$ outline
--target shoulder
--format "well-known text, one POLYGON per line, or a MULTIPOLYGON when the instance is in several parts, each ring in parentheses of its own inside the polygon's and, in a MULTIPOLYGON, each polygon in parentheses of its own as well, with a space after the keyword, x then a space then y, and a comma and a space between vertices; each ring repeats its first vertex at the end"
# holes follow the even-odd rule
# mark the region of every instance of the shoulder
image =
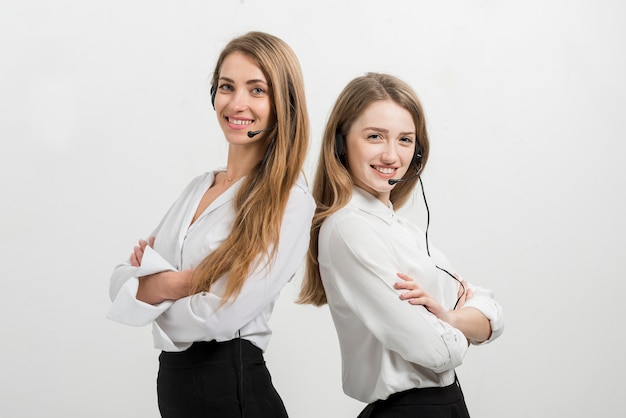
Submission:
POLYGON ((349 204, 326 218, 323 222, 320 229, 320 240, 326 240, 338 243, 357 244, 362 243, 367 240, 367 237, 376 235, 377 226, 372 217, 358 208, 349 204))
POLYGON ((292 193, 295 189, 296 190, 300 191, 301 193, 308 194, 310 195, 310 191, 308 182, 304 174, 305 173, 301 173, 296 180, 292 188, 292 193))
POLYGON ((292 187, 290 193, 289 201, 289 205, 305 206, 314 210, 316 206, 315 200, 312 195, 309 188, 308 183, 304 175, 305 174, 301 174, 296 181, 292 187))

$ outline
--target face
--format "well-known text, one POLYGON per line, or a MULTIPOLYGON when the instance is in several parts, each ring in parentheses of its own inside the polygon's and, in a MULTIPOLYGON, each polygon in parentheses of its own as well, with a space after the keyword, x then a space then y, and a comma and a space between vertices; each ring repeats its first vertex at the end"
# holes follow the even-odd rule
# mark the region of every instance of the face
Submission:
POLYGON ((270 128, 273 124, 273 110, 270 98, 269 86, 265 76, 254 60, 247 55, 240 52, 233 52, 225 58, 220 69, 215 98, 215 108, 220 126, 230 144, 241 145, 253 143, 259 140, 264 135, 257 135, 252 138, 248 137, 247 132, 270 128))
POLYGON ((358 117, 350 128, 346 141, 346 161, 353 180, 354 184, 367 191, 387 205, 391 191, 395 186, 388 183, 389 179, 401 179, 409 168, 414 155, 416 140, 416 128, 410 112, 391 100, 375 101, 358 117))

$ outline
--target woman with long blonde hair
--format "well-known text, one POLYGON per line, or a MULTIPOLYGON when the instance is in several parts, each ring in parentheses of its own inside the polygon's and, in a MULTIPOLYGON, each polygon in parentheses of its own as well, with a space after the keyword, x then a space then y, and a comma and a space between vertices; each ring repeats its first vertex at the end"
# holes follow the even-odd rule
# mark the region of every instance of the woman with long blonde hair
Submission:
POLYGON ((322 147, 313 187, 318 209, 313 222, 305 275, 299 302, 320 306, 328 303, 340 344, 343 374, 343 389, 348 396, 368 404, 358 417, 430 417, 465 418, 469 416, 454 370, 461 363, 469 343, 483 343, 497 338, 503 330, 502 313, 490 291, 469 284, 459 277, 442 254, 428 245, 427 234, 394 212, 405 203, 418 183, 429 154, 429 142, 422 105, 411 87, 401 80, 388 74, 369 73, 351 81, 340 94, 332 110, 324 132, 322 147))
POLYGON ((292 49, 281 39, 263 32, 250 32, 230 41, 219 55, 211 80, 211 101, 228 145, 227 165, 195 177, 175 202, 155 230, 135 247, 128 260, 114 268, 110 286, 112 305, 108 318, 133 326, 152 324, 155 347, 160 350, 157 389, 161 417, 287 417, 285 407, 273 384, 262 357, 272 335, 268 322, 281 289, 289 282, 303 261, 308 247, 309 231, 315 205, 301 171, 308 147, 309 123, 301 67, 292 49))

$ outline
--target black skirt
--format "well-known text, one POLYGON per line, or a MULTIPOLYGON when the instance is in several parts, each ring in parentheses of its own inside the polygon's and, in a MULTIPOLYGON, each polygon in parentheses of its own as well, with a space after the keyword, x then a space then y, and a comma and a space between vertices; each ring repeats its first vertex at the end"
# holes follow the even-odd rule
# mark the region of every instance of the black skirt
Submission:
POLYGON ((196 342, 188 349, 182 352, 162 352, 159 357, 160 364, 157 381, 157 390, 159 408, 162 418, 275 418, 288 417, 283 403, 272 383, 270 374, 266 367, 262 351, 246 339, 235 339, 227 342, 196 342))
POLYGON ((419 418, 423 417, 434 418, 469 418, 469 415, 460 386, 457 379, 452 385, 445 387, 423 388, 412 389, 405 391, 393 394, 385 400, 380 400, 370 404, 359 414, 358 418, 419 418))

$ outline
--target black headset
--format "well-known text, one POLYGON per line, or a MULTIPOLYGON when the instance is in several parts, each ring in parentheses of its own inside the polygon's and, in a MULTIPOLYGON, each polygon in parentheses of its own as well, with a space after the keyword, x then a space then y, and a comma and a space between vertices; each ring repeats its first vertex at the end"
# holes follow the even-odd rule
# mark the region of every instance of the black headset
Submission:
POLYGON ((210 89, 210 94, 212 107, 213 107, 215 111, 215 101, 217 90, 217 88, 212 85, 210 89))

